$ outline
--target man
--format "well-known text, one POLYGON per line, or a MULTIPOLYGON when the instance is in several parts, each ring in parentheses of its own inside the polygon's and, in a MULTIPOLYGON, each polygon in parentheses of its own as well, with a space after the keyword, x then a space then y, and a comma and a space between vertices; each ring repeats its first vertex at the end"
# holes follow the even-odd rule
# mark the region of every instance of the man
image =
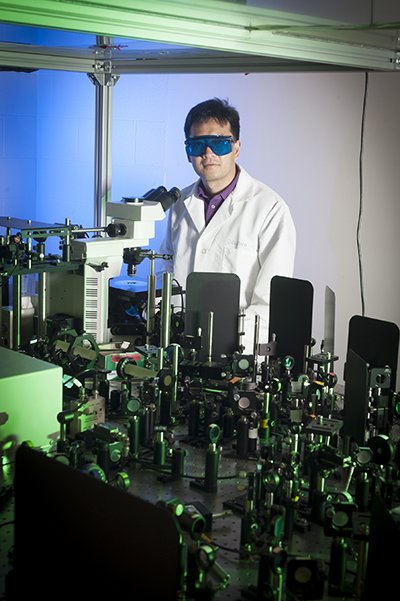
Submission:
POLYGON ((270 281, 274 275, 292 276, 295 251, 295 228, 287 205, 276 193, 264 184, 252 178, 236 161, 239 157, 241 145, 239 138, 240 127, 238 111, 226 101, 215 98, 201 103, 190 110, 185 121, 186 150, 188 158, 200 180, 182 191, 182 197, 169 211, 166 235, 160 247, 160 253, 174 254, 174 261, 161 261, 161 270, 173 272, 176 279, 182 286, 186 286, 186 278, 192 271, 207 272, 236 273, 241 280, 240 303, 245 312, 245 335, 243 341, 246 353, 252 353, 253 346, 255 314, 260 315, 260 343, 269 342, 268 332, 270 281))

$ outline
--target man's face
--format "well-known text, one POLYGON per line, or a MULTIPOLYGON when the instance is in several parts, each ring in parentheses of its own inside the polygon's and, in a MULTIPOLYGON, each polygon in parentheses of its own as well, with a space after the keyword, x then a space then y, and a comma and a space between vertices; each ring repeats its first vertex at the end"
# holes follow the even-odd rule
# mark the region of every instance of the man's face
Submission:
MULTIPOLYGON (((201 179, 206 189, 214 194, 216 194, 228 186, 234 178, 236 170, 235 163, 240 154, 241 141, 236 141, 233 145, 232 153, 222 156, 216 156, 208 146, 203 155, 199 157, 194 157, 188 156, 189 163, 192 163, 194 170, 201 179)), ((217 121, 213 119, 201 123, 192 125, 190 132, 190 137, 215 135, 224 136, 231 136, 232 132, 229 123, 222 125, 217 121)))

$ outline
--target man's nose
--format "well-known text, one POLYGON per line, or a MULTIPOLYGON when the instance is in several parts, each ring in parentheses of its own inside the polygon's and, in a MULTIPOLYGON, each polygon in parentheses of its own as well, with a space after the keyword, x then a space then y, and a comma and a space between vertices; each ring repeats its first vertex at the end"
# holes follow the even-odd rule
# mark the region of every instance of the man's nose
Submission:
POLYGON ((203 154, 203 156, 209 156, 214 155, 213 151, 212 150, 209 146, 207 146, 203 154))

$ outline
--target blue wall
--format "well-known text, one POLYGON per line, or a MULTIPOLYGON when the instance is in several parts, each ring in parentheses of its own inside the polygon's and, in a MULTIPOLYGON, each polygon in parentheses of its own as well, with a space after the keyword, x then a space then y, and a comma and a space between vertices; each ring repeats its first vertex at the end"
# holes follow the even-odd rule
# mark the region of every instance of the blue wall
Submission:
POLYGON ((28 206, 32 211, 32 217, 36 218, 37 142, 38 81, 38 73, 31 74, 0 71, 0 215, 10 215, 16 217, 25 217, 28 206))
MULTIPOLYGON (((85 73, 41 70, 33 73, 0 72, 0 215, 33 219, 47 223, 62 223, 68 217, 72 222, 87 227, 93 227, 94 211, 95 87, 85 73)), ((168 76, 135 75, 120 78, 114 89, 112 200, 119 200, 122 196, 142 194, 152 187, 165 184, 166 158, 168 76)), ((86 48, 96 43, 95 36, 0 25, 0 40, 45 46, 74 46, 86 48)), ((58 243, 47 243, 47 251, 58 252, 58 243)), ((158 239, 163 234, 163 225, 157 225, 158 239)), ((141 268, 147 273, 148 267, 145 263, 141 268)))
MULTIPOLYGON (((63 222, 67 216, 73 221, 91 226, 93 222, 94 150, 94 110, 95 94, 94 87, 85 74, 43 70, 30 73, 0 71, 0 214, 32 219, 50 223, 63 222)), ((54 44, 57 35, 57 45, 85 43, 93 42, 94 37, 0 25, 0 40, 5 41, 16 41, 28 44, 54 44)))

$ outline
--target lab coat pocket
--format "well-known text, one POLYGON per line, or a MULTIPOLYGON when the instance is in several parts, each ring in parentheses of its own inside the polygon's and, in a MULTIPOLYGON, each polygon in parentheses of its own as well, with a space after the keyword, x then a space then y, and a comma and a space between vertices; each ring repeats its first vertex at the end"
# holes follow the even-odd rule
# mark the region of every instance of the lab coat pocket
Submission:
POLYGON ((256 248, 249 244, 232 239, 228 239, 227 243, 224 247, 223 260, 223 271, 227 273, 234 273, 239 276, 241 283, 241 291, 247 295, 246 292, 254 286, 259 270, 258 256, 256 248))

